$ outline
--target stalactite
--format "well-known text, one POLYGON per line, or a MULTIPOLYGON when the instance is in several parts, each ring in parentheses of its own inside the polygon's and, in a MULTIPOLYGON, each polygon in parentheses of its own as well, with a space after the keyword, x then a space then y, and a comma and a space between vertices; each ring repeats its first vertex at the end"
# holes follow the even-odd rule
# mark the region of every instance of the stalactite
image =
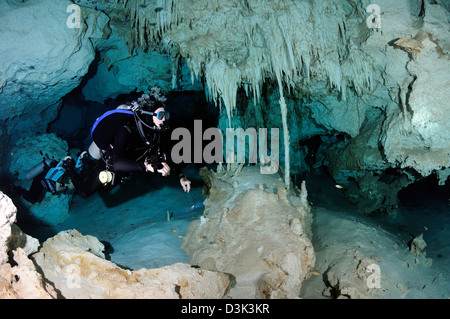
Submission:
POLYGON ((180 64, 180 57, 178 56, 172 56, 172 89, 176 90, 177 88, 178 90, 178 82, 179 78, 178 76, 180 64))
POLYGON ((235 67, 231 67, 219 59, 212 59, 206 66, 205 76, 208 87, 209 95, 213 97, 213 98, 216 103, 218 98, 222 99, 226 108, 229 122, 229 126, 231 129, 231 122, 232 112, 236 105, 236 96, 238 88, 242 80, 240 70, 235 67))
POLYGON ((280 105, 282 121, 283 129, 284 144, 285 154, 285 160, 284 181, 286 189, 290 189, 290 148, 289 135, 289 131, 287 123, 287 107, 285 101, 283 88, 283 84, 281 76, 281 72, 279 69, 276 73, 279 91, 280 97, 279 101, 280 105))

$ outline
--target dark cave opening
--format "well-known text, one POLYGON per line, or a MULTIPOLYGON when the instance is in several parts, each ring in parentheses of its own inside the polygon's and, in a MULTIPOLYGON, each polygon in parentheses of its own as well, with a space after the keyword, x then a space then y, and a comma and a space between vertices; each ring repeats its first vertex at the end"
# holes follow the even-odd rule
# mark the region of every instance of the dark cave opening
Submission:
MULTIPOLYGON (((447 207, 450 206, 450 179, 447 179, 444 185, 439 185, 439 180, 436 174, 432 174, 424 178, 418 180, 399 191, 398 198, 400 204, 406 207, 413 207, 418 205, 423 206, 427 203, 431 203, 433 202, 438 203, 447 204, 447 207)), ((449 210, 446 212, 450 212, 450 208, 449 210)))
POLYGON ((401 190, 398 195, 399 205, 399 215, 390 222, 408 239, 410 244, 412 240, 418 236, 423 236, 426 243, 426 256, 438 262, 443 258, 447 258, 450 254, 450 250, 445 239, 448 235, 450 223, 450 181, 448 178, 444 184, 439 186, 439 180, 436 174, 432 174, 422 179, 418 180, 401 190))

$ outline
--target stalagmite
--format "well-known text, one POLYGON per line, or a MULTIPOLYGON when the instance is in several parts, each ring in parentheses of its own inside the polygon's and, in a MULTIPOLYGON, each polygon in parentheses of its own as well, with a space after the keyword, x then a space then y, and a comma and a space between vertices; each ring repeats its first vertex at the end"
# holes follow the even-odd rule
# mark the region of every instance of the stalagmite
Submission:
POLYGON ((280 98, 279 101, 281 110, 283 129, 284 142, 285 154, 285 160, 284 181, 286 189, 290 189, 290 151, 289 136, 289 132, 287 122, 287 108, 283 92, 283 86, 281 78, 281 72, 276 72, 278 81, 280 98))

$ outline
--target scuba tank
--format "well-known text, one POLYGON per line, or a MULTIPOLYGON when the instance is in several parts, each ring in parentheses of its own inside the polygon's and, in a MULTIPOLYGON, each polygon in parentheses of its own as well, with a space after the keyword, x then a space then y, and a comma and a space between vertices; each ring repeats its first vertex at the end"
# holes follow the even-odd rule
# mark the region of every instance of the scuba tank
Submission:
POLYGON ((43 159, 42 161, 34 166, 29 170, 27 171, 25 175, 26 179, 32 179, 42 173, 47 169, 47 170, 51 167, 56 165, 57 161, 53 158, 51 160, 47 154, 46 153, 45 157, 41 150, 40 153, 42 155, 43 159))
POLYGON ((50 166, 53 160, 45 158, 43 161, 37 164, 29 170, 27 171, 25 176, 27 180, 28 179, 32 179, 34 178, 43 172, 46 166, 50 166))

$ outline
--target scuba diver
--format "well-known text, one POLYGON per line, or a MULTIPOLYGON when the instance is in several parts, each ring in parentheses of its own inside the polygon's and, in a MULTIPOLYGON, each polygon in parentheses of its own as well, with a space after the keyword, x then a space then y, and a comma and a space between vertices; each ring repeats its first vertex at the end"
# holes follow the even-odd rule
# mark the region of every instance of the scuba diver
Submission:
POLYGON ((169 112, 165 110, 166 97, 160 94, 159 88, 153 88, 149 94, 144 94, 138 99, 127 105, 121 105, 116 109, 105 113, 97 119, 92 128, 91 133, 93 141, 89 148, 89 154, 98 161, 87 180, 83 181, 81 177, 76 171, 74 162, 72 158, 68 158, 63 163, 79 196, 84 198, 90 196, 100 188, 104 186, 113 188, 126 178, 133 172, 149 172, 161 175, 165 177, 173 173, 178 176, 182 187, 185 192, 189 192, 192 184, 182 172, 180 166, 173 163, 167 155, 171 153, 167 145, 162 145, 162 135, 170 129, 163 123, 169 119, 169 112))
POLYGON ((43 160, 27 172, 25 178, 32 181, 31 185, 28 190, 22 187, 11 184, 8 187, 8 194, 12 196, 19 195, 31 204, 40 203, 44 198, 46 193, 49 192, 54 195, 64 193, 68 193, 74 191, 74 186, 67 171, 66 163, 72 163, 74 164, 72 169, 79 174, 88 162, 88 153, 85 151, 78 155, 77 162, 73 161, 71 157, 67 156, 58 162, 56 159, 47 157, 48 155, 44 156, 42 152, 43 160))

